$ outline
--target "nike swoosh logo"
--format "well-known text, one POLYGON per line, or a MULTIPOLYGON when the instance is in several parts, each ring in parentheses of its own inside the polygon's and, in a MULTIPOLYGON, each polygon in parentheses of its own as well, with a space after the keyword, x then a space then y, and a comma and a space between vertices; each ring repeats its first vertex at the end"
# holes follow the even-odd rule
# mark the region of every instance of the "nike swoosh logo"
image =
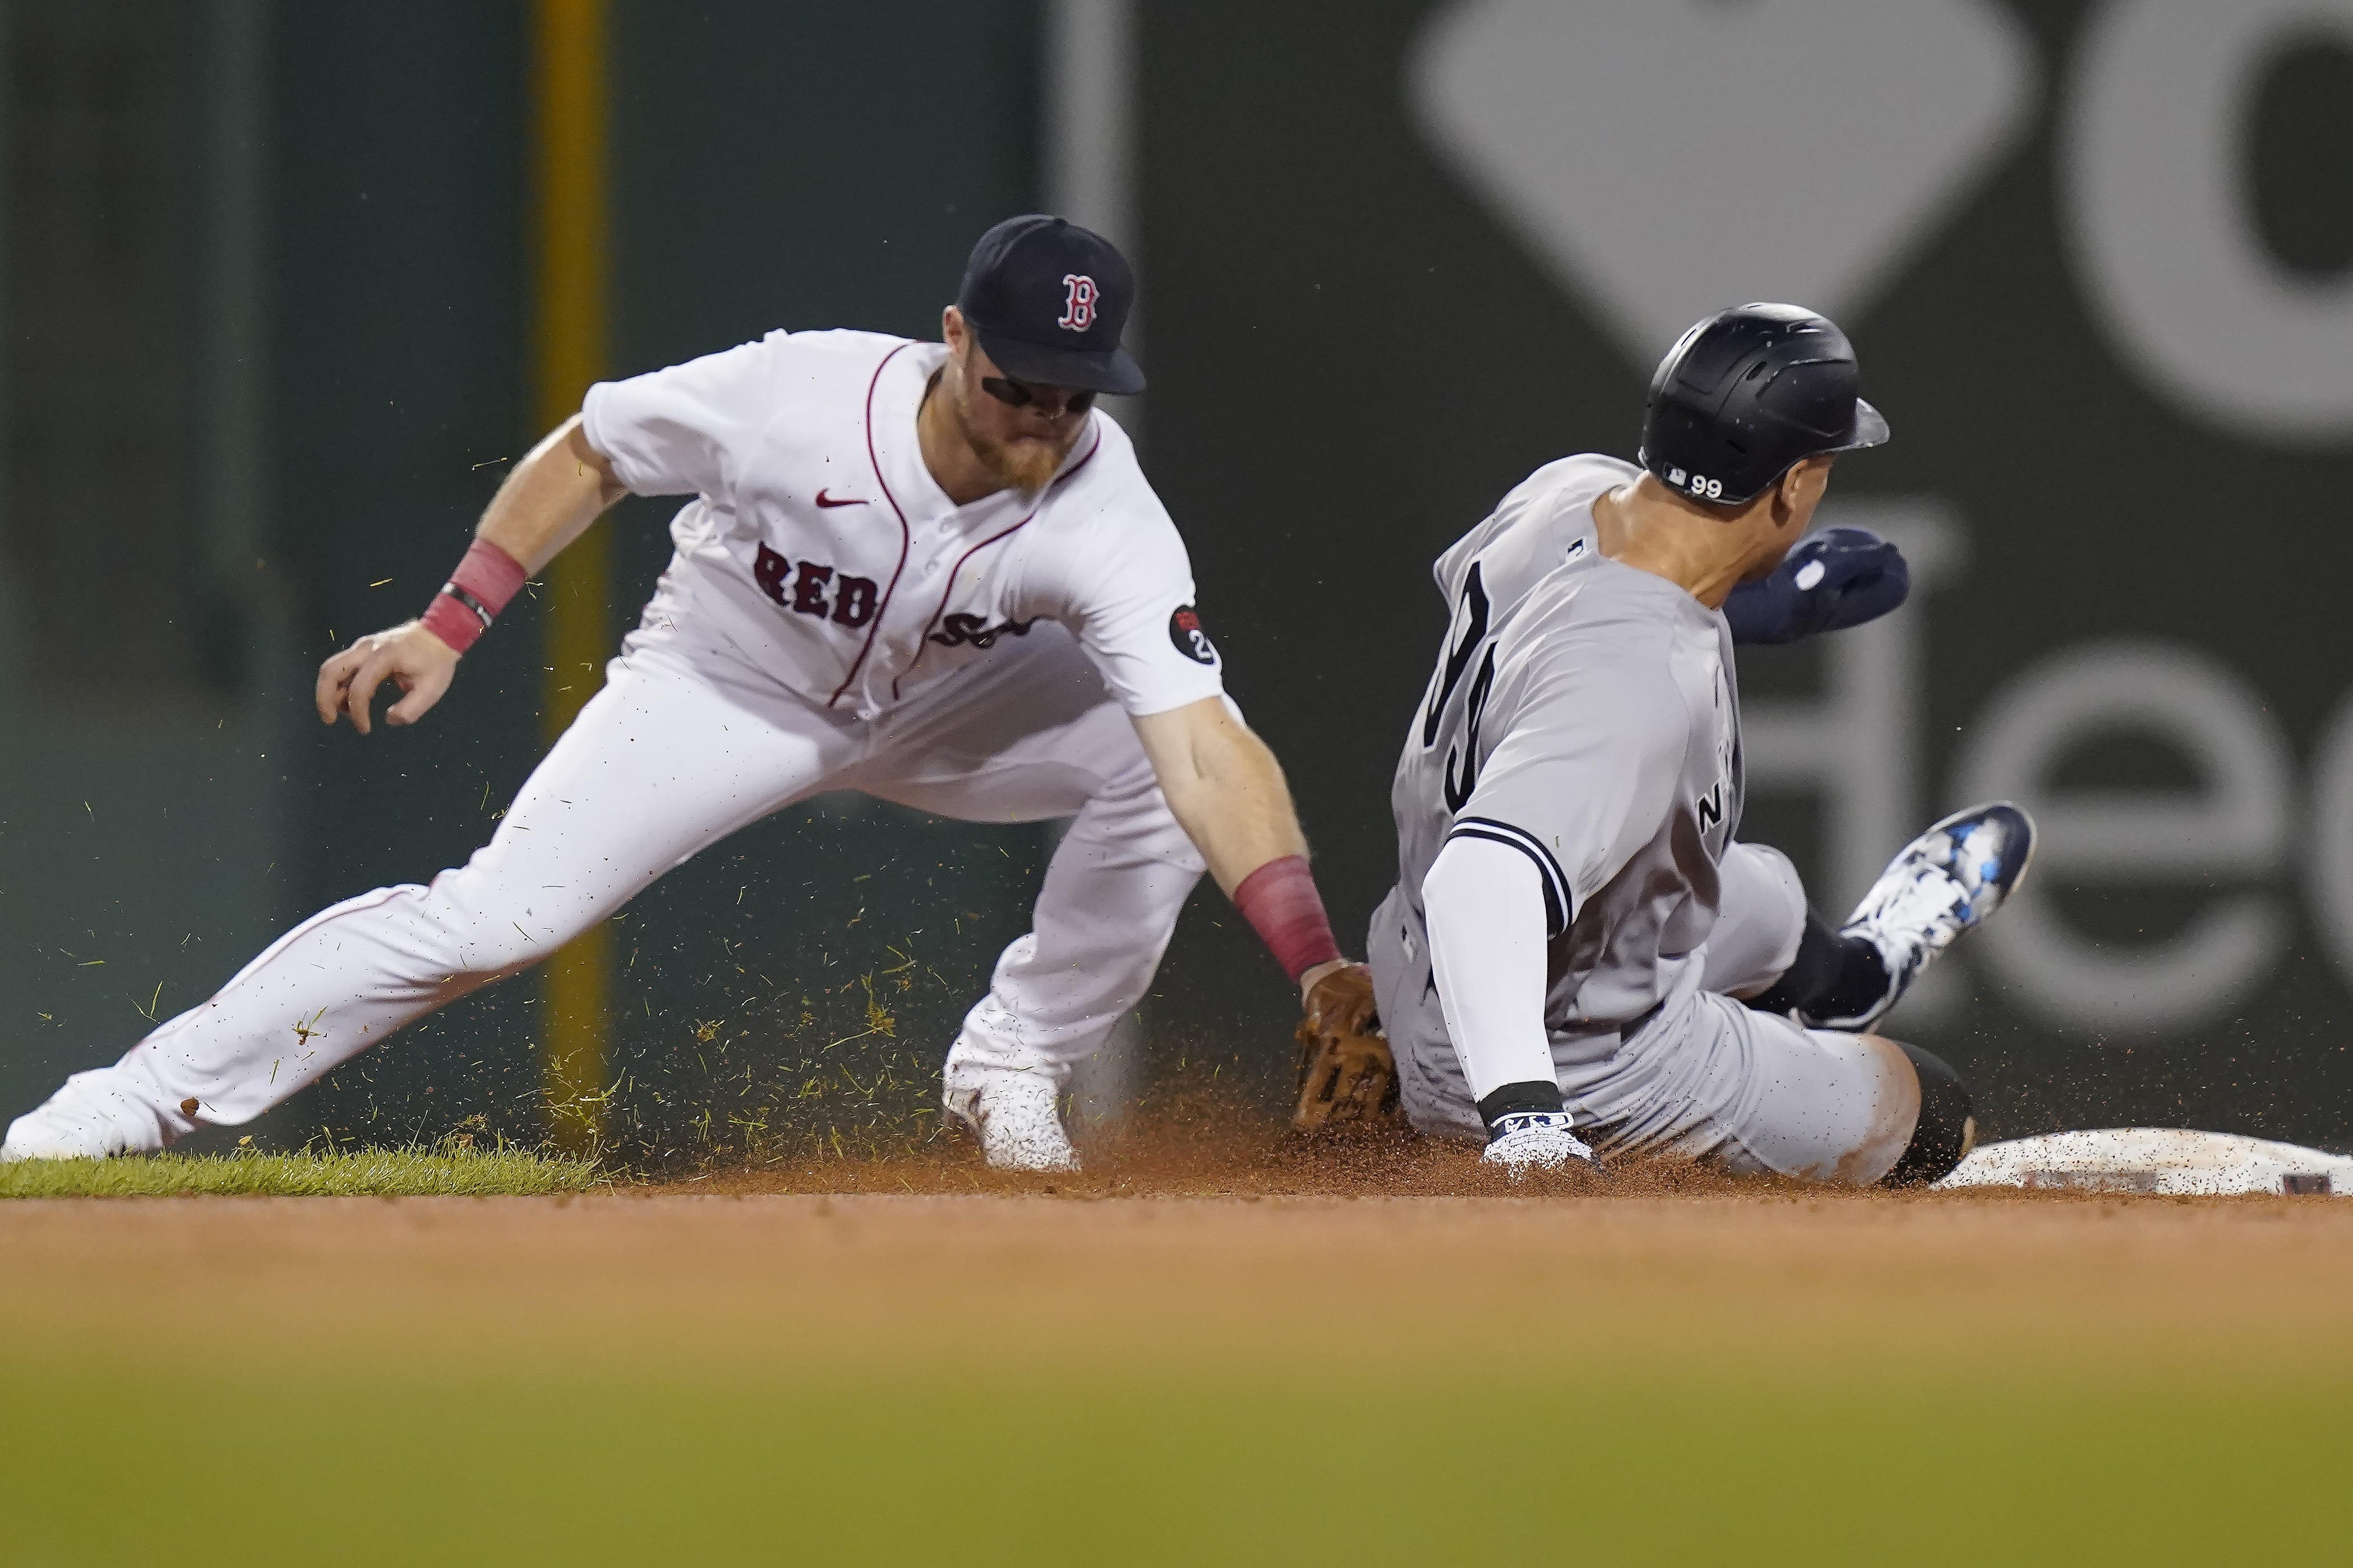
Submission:
POLYGON ((816 496, 816 504, 820 508, 826 509, 869 504, 863 498, 830 498, 826 490, 821 489, 816 496))

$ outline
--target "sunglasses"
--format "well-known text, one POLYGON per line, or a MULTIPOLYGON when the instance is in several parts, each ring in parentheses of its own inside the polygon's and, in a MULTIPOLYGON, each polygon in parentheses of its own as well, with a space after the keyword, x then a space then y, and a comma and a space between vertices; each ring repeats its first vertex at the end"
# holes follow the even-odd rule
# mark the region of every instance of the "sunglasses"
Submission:
POLYGON ((1058 406, 1048 405, 1045 395, 1036 388, 1008 377, 986 376, 980 380, 981 388, 996 400, 1011 407, 1019 408, 1038 405, 1049 418, 1066 414, 1085 414, 1092 406, 1098 394, 1092 390, 1069 392, 1058 406))

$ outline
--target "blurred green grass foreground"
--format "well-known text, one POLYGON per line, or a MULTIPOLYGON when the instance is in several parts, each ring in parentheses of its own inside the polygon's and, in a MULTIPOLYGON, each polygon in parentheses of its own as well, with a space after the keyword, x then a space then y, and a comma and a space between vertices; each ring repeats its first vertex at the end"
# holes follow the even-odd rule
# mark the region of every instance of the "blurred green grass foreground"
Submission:
POLYGON ((0 1199, 208 1195, 345 1196, 538 1195, 585 1191, 610 1182, 594 1162, 502 1144, 481 1150, 459 1138, 436 1145, 271 1152, 240 1150, 223 1155, 187 1156, 172 1154, 110 1159, 29 1160, 0 1165, 0 1199))

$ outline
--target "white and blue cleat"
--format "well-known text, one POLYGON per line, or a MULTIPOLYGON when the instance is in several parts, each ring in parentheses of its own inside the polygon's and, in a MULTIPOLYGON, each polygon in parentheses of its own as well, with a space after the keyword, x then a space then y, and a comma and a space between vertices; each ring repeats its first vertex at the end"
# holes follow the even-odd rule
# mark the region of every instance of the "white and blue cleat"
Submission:
POLYGON ((1894 1007, 1922 972, 1962 933, 1986 921, 2021 883, 2031 860, 2036 833, 2031 817, 2014 803, 1998 802, 1968 808, 1936 824, 1897 855, 1839 931, 1840 937, 1863 939, 1879 952, 1890 977, 1887 991, 1864 1011, 1849 1017, 1807 1020, 1813 1027, 1852 1031, 1865 1030, 1894 1007))
POLYGON ((1571 1118, 1566 1113, 1521 1112, 1502 1116, 1482 1156, 1482 1163, 1503 1169, 1514 1181, 1523 1181, 1538 1171, 1598 1170, 1591 1148, 1574 1133, 1571 1118))

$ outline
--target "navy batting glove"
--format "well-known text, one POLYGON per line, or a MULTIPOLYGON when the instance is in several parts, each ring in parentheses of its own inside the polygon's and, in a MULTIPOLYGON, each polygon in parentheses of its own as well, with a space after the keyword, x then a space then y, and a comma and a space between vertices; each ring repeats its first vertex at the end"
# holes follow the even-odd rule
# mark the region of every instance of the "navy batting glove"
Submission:
POLYGON ((1766 578, 1736 586, 1723 605, 1734 641, 1744 644, 1786 644, 1813 635, 1863 624, 1900 607, 1909 593, 1908 567, 1895 546, 1863 529, 1836 526, 1810 535, 1795 546, 1778 567, 1766 578))

